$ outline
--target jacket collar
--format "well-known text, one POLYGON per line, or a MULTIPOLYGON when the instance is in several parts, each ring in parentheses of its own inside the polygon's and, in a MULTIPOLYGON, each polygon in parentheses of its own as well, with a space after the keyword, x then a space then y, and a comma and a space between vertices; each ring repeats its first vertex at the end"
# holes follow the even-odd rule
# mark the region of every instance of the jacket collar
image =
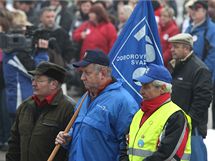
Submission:
MULTIPOLYGON (((51 103, 50 101, 49 107, 50 106, 56 107, 60 102, 59 102, 62 97, 63 97, 63 93, 62 89, 60 89, 57 94, 53 99, 51 103)), ((35 104, 35 102, 33 98, 31 96, 31 100, 30 104, 35 104)))
POLYGON ((182 62, 183 62, 190 58, 193 53, 193 51, 192 51, 184 58, 179 60, 182 62))

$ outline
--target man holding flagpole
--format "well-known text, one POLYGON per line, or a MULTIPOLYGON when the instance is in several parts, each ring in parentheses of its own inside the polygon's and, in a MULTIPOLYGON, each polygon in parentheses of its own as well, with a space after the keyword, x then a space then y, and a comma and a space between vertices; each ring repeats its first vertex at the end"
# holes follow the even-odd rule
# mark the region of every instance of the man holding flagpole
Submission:
MULTIPOLYGON (((123 87, 121 80, 117 80, 111 76, 111 69, 109 66, 109 59, 102 51, 94 50, 87 50, 84 57, 81 61, 73 63, 73 66, 81 72, 81 78, 88 93, 84 100, 79 113, 72 127, 68 134, 62 131, 57 135, 55 144, 68 145, 69 155, 69 161, 119 161, 119 156, 121 161, 123 156, 126 154, 126 136, 132 119, 138 108, 138 105, 134 99, 123 87)), ((76 107, 78 107, 83 97, 78 102, 76 107)))
MULTIPOLYGON (((132 101, 132 97, 125 95, 127 99, 118 98, 119 94, 122 97, 122 93, 115 95, 117 97, 103 97, 103 92, 100 88, 92 90, 89 85, 95 85, 94 81, 99 82, 99 83, 104 91, 108 90, 108 94, 114 84, 112 78, 110 78, 110 74, 103 75, 107 72, 100 70, 96 72, 92 69, 98 61, 95 62, 96 59, 90 60, 86 66, 75 65, 83 72, 81 79, 85 82, 85 86, 91 94, 87 98, 84 104, 84 108, 81 110, 73 127, 69 133, 60 132, 57 137, 55 143, 65 145, 69 138, 70 142, 70 160, 74 161, 78 160, 87 161, 110 161, 127 160, 125 152, 125 158, 121 157, 119 160, 123 144, 118 144, 122 135, 122 131, 124 135, 126 116, 132 116, 128 114, 132 107, 135 111, 136 105, 135 101, 132 101), (112 110, 115 111, 122 111, 118 115, 118 121, 114 121, 114 118, 112 114, 107 117, 106 113, 111 113, 112 110), (86 79, 86 76, 92 74, 96 76, 90 78, 93 80, 86 79), (103 102, 108 98, 110 103, 103 106, 103 102), (110 81, 102 85, 107 76, 110 81), (86 111, 94 111, 95 116, 87 116, 92 113, 86 111), (98 124, 93 125, 90 119, 95 120, 98 124), (121 120, 120 128, 116 128, 119 122, 121 120), (109 126, 108 122, 116 122, 110 126, 109 126), (131 107, 123 107, 125 104, 131 107), (122 107, 118 106, 120 101, 122 107), (127 104, 126 101, 133 102, 127 104), (127 109, 125 110, 116 110, 118 109, 127 109), (102 106, 99 104, 101 100, 102 106), (88 104, 91 108, 87 108, 88 104), (92 105, 96 105, 94 109, 92 105), (111 105, 115 105, 113 109, 111 105), (110 120, 107 122, 105 118, 110 120), (97 94, 94 94, 96 90, 97 94), (125 119, 121 119, 122 116, 125 119)), ((122 31, 109 54, 111 62, 106 64, 106 66, 112 66, 112 73, 115 78, 122 79, 123 85, 134 98, 139 102, 143 99, 139 92, 141 85, 133 82, 133 79, 143 75, 147 70, 146 64, 151 63, 163 65, 160 44, 158 35, 157 26, 151 1, 139 0, 132 14, 126 23, 122 31)), ((84 58, 89 58, 89 54, 87 53, 84 58)), ((111 92, 116 91, 118 93, 118 87, 111 92)), ((127 124, 129 127, 128 122, 130 117, 128 117, 127 124)), ((119 88, 122 89, 122 83, 119 88)), ((123 93, 127 90, 123 89, 123 93)), ((90 53, 96 53, 94 51, 90 53)), ((131 110, 130 113, 134 113, 131 110)))

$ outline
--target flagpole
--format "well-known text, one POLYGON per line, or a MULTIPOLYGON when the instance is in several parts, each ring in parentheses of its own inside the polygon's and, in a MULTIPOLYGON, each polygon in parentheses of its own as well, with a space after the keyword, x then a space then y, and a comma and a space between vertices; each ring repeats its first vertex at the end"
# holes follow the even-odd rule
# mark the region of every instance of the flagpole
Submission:
MULTIPOLYGON (((76 119, 78 115, 83 103, 85 99, 88 94, 88 92, 87 91, 85 95, 84 96, 84 97, 78 107, 71 119, 67 126, 66 127, 64 131, 66 133, 68 133, 76 119)), ((59 144, 57 144, 50 155, 47 161, 53 161, 54 158, 59 150, 61 145, 59 144)))

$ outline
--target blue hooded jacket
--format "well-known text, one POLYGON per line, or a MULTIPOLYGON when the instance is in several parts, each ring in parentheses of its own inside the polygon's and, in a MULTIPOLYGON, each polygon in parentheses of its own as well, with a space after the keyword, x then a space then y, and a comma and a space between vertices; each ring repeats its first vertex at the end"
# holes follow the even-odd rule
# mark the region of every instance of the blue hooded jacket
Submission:
POLYGON ((215 60, 215 32, 214 27, 215 29, 215 23, 213 23, 209 17, 207 17, 205 22, 195 28, 194 29, 192 24, 186 29, 186 33, 188 33, 192 35, 194 40, 193 49, 194 53, 201 59, 203 58, 204 48, 206 44, 205 40, 207 40, 209 44, 209 48, 208 50, 207 57, 203 60, 209 69, 212 75, 212 79, 214 83, 215 81, 215 66, 214 68, 215 60))
MULTIPOLYGON (((126 133, 128 132, 129 126, 131 122, 134 115, 138 109, 138 105, 134 99, 122 86, 122 82, 119 81, 109 85, 92 101, 90 99, 89 94, 86 98, 83 103, 79 114, 72 128, 69 133, 72 137, 72 141, 70 145, 69 161, 117 161, 119 156, 120 149, 122 149, 123 145, 122 143, 126 133)), ((83 97, 82 97, 76 107, 78 107, 83 97)))

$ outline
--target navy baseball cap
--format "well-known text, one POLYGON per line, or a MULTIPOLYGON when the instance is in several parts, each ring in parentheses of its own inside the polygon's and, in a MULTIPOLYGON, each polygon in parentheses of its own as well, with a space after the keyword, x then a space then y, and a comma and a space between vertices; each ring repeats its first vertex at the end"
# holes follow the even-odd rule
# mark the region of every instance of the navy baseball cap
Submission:
POLYGON ((85 67, 90 64, 92 63, 95 64, 99 64, 105 66, 109 66, 110 63, 109 60, 108 56, 103 52, 100 50, 87 50, 85 53, 84 57, 81 61, 73 63, 73 66, 76 68, 81 67, 85 67))
POLYGON ((149 83, 155 80, 159 80, 167 83, 171 83, 172 79, 172 77, 168 70, 163 66, 162 65, 150 64, 147 67, 146 72, 141 76, 135 79, 133 79, 133 81, 138 82, 145 84, 149 83))

